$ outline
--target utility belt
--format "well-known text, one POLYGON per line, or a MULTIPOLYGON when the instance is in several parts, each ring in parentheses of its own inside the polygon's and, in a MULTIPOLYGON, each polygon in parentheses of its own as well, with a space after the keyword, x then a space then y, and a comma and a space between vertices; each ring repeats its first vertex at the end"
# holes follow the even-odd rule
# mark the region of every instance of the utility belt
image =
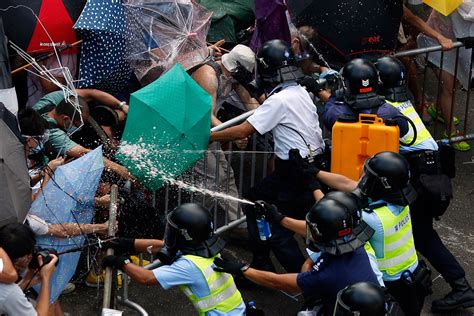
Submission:
POLYGON ((406 286, 410 287, 414 287, 417 293, 421 293, 422 295, 427 296, 433 293, 432 286, 431 271, 423 260, 419 260, 418 265, 414 272, 407 270, 403 271, 399 280, 394 282, 400 282, 406 286))
MULTIPOLYGON (((424 205, 423 210, 428 215, 434 218, 438 218, 444 214, 448 207, 453 196, 453 191, 450 177, 446 174, 442 164, 442 152, 433 150, 421 150, 405 154, 410 166, 412 177, 412 182, 418 194, 419 203, 424 205)), ((416 212, 418 209, 414 209, 416 212)))

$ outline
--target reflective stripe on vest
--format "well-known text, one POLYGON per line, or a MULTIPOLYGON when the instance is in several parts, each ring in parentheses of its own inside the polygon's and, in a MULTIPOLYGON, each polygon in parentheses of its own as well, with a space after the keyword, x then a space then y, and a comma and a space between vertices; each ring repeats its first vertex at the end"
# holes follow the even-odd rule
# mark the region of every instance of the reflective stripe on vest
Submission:
POLYGON ((243 301, 240 293, 236 287, 233 278, 230 274, 217 272, 212 269, 214 258, 207 258, 191 255, 184 255, 183 257, 194 263, 199 269, 206 280, 211 294, 205 297, 199 298, 193 293, 190 287, 184 285, 180 287, 185 294, 190 300, 200 315, 204 315, 208 311, 214 309, 225 313, 230 311, 240 305, 243 301))
POLYGON ((382 224, 384 232, 384 256, 381 258, 377 257, 379 269, 389 275, 395 275, 407 269, 412 265, 417 262, 418 258, 415 249, 409 210, 407 205, 399 215, 394 215, 387 206, 383 206, 374 210, 382 224))
MULTIPOLYGON (((417 138, 415 142, 412 146, 415 146, 433 137, 430 133, 422 121, 422 120, 418 114, 410 101, 400 102, 395 102, 385 101, 390 104, 396 108, 405 116, 412 120, 415 125, 417 133, 417 138)), ((413 139, 414 135, 412 129, 411 124, 409 124, 409 132, 405 136, 401 138, 401 141, 405 143, 410 143, 413 139)))

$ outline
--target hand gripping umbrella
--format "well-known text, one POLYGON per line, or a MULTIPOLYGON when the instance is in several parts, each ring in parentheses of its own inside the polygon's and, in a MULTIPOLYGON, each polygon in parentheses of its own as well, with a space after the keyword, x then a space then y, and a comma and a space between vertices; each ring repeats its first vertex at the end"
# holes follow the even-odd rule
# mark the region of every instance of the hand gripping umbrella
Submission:
POLYGON ((121 91, 127 85, 131 72, 125 59, 126 49, 127 28, 125 20, 124 9, 121 1, 101 0, 89 0, 86 5, 82 13, 73 28, 79 31, 83 38, 79 70, 79 80, 78 87, 83 88, 92 87, 113 93, 121 91))
POLYGON ((145 185, 152 190, 156 190, 166 182, 171 180, 191 167, 202 157, 208 145, 211 124, 210 122, 212 101, 210 95, 201 88, 185 71, 180 65, 177 65, 157 80, 131 95, 130 102, 130 108, 121 144, 117 156, 124 166, 145 185))
MULTIPOLYGON (((153 80, 157 78, 160 74, 172 68, 175 64, 180 63, 183 68, 188 69, 202 62, 209 54, 206 42, 206 38, 210 23, 211 13, 193 1, 189 0, 127 0, 124 4, 128 25, 131 32, 128 42, 128 52, 127 57, 137 77, 141 81, 144 76, 154 73, 153 80)), ((148 77, 147 81, 152 81, 148 77)))
MULTIPOLYGON (((43 190, 32 204, 29 214, 34 215, 52 224, 60 224, 68 222, 77 223, 90 223, 93 217, 94 198, 104 166, 101 146, 78 159, 59 167, 55 172, 53 178, 48 182, 43 190)), ((59 262, 51 282, 51 302, 55 302, 74 274, 81 252, 72 252, 60 256, 59 262)), ((84 243, 85 235, 63 238, 48 236, 37 236, 37 245, 43 248, 54 248, 58 253, 79 247, 84 243)))
POLYGON ((10 40, 29 53, 48 52, 52 52, 52 45, 59 47, 63 47, 76 42, 77 40, 76 34, 72 27, 84 7, 86 0, 2 0, 0 6, 1 10, 11 6, 16 6, 8 11, 1 12, 4 22, 6 34, 10 40), (52 43, 39 21, 41 22, 51 37, 54 43, 52 43), (29 7, 33 12, 28 9, 29 7))
POLYGON ((14 222, 23 222, 31 204, 31 195, 30 182, 23 145, 21 141, 21 137, 16 117, 0 102, 0 196, 0 227, 6 224, 14 222))

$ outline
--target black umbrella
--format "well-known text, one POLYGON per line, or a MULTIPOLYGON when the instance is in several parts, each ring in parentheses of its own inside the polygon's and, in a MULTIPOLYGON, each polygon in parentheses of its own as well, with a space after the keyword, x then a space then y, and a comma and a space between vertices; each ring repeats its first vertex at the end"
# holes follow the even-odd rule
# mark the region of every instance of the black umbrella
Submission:
POLYGON ((16 114, 18 107, 18 103, 17 99, 16 92, 12 84, 11 71, 9 62, 8 45, 8 41, 4 33, 3 22, 0 16, 0 102, 4 104, 13 114, 16 114))
POLYGON ((328 1, 306 0, 287 0, 291 17, 296 26, 310 25, 318 31, 322 50, 324 55, 333 57, 335 53, 343 60, 348 60, 358 55, 374 53, 385 53, 395 50, 398 31, 403 11, 403 0, 336 0, 328 1))

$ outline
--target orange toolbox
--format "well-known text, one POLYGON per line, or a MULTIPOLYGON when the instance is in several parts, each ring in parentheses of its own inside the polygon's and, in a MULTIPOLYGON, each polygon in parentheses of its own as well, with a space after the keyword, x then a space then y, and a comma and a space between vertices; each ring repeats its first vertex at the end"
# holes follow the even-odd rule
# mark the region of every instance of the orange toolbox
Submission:
POLYGON ((383 119, 374 114, 359 114, 358 121, 355 117, 347 118, 340 118, 334 125, 332 131, 331 171, 332 172, 344 175, 354 180, 358 180, 366 159, 380 152, 385 151, 399 152, 399 127, 394 123, 387 126, 383 121, 383 119))

